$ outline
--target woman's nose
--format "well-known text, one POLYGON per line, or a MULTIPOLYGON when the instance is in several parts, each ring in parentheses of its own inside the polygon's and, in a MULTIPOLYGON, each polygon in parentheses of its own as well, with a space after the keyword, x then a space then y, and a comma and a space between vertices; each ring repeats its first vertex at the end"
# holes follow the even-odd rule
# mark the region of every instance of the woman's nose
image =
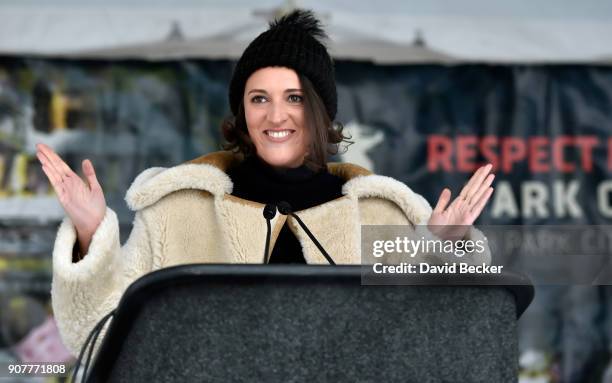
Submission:
POLYGON ((270 108, 268 112, 268 118, 270 122, 276 125, 278 125, 282 123, 287 119, 288 115, 287 111, 286 110, 283 105, 276 103, 271 103, 270 108))

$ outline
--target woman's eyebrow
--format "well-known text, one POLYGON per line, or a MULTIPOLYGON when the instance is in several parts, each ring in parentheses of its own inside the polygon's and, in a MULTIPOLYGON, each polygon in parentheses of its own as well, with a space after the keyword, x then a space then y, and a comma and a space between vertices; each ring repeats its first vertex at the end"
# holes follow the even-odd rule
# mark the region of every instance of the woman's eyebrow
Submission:
MULTIPOLYGON (((266 90, 262 89, 252 89, 246 94, 257 93, 261 93, 268 94, 266 90)), ((302 92, 302 89, 298 88, 292 88, 284 90, 284 93, 297 92, 302 92)))

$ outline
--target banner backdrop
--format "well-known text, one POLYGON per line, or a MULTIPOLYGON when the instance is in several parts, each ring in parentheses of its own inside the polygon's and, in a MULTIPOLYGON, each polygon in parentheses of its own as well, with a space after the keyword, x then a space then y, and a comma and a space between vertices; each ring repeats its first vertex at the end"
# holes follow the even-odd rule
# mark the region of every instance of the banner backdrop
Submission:
MULTIPOLYGON (((345 124, 355 142, 342 157, 372 168, 375 172, 400 179, 434 204, 443 187, 448 185, 455 194, 480 164, 492 162, 496 176, 494 195, 478 224, 567 223, 610 223, 612 215, 612 68, 585 66, 378 66, 366 63, 338 62, 336 66, 339 97, 339 121, 345 124)), ((161 63, 70 61, 11 58, 0 58, 0 191, 5 197, 45 191, 46 180, 38 167, 30 168, 36 140, 50 143, 76 165, 87 156, 100 166, 100 177, 109 194, 122 197, 130 183, 139 172, 150 166, 170 166, 221 147, 219 125, 227 113, 227 87, 233 63, 224 61, 177 61, 161 63)))
POLYGON ((342 63, 339 72, 343 117, 348 120, 354 118, 373 132, 382 131, 382 140, 369 151, 376 171, 399 178, 434 204, 443 186, 449 185, 456 194, 467 178, 478 166, 487 162, 493 163, 496 175, 494 195, 479 224, 609 223, 612 216, 612 107, 612 69, 605 67, 571 66, 534 66, 381 67, 342 63))

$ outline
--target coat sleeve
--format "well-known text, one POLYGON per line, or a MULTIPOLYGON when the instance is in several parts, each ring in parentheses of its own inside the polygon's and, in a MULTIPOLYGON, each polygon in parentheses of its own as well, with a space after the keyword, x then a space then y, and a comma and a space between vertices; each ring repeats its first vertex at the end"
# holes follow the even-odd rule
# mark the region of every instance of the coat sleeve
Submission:
MULTIPOLYGON (((75 227, 67 216, 60 225, 55 241, 53 253, 53 276, 51 293, 53 310, 63 342, 74 355, 78 354, 88 335, 99 320, 116 307, 124 291, 133 281, 152 270, 153 261, 152 246, 150 240, 149 209, 137 211, 129 238, 123 247, 120 245, 118 220, 115 212, 107 207, 105 215, 94 235, 87 253, 83 259, 75 263, 72 262, 73 248, 77 240, 75 227)), ((99 339, 104 336, 105 328, 99 339)))

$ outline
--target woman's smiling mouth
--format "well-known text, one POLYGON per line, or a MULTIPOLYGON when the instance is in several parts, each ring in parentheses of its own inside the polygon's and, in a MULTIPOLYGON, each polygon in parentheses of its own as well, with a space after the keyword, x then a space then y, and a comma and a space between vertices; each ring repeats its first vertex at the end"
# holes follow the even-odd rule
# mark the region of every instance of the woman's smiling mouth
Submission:
POLYGON ((287 140, 294 132, 295 134, 295 130, 285 129, 287 130, 265 130, 264 133, 271 141, 276 142, 283 142, 287 140))

